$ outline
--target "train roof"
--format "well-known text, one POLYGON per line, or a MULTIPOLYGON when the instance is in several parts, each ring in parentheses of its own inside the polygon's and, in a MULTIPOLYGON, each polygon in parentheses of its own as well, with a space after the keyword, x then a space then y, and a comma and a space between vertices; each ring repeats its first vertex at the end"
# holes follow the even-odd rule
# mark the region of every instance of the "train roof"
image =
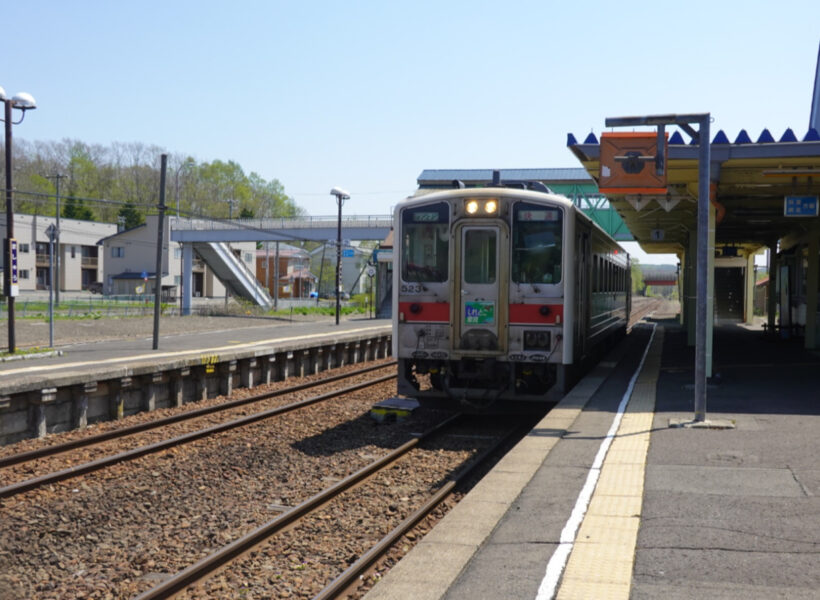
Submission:
POLYGON ((565 196, 559 194, 509 187, 501 186, 497 187, 465 188, 455 188, 443 190, 419 189, 414 195, 409 197, 397 205, 399 207, 437 200, 448 200, 455 197, 462 197, 466 196, 475 197, 500 196, 519 199, 529 199, 538 198, 551 201, 569 207, 574 207, 572 201, 565 196))
POLYGON ((605 230, 581 210, 568 198, 564 195, 511 187, 498 186, 494 187, 438 189, 419 189, 411 196, 395 205, 396 217, 399 210, 406 207, 428 203, 432 201, 444 201, 460 197, 477 197, 500 196, 522 200, 529 199, 549 200, 566 208, 572 208, 577 216, 588 223, 616 245, 621 246, 605 230))

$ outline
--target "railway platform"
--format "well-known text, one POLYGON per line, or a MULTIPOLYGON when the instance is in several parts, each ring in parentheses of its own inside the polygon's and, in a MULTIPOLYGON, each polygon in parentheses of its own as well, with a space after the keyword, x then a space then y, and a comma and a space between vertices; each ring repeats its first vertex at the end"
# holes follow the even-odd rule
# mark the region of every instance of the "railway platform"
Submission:
POLYGON ((715 370, 707 389, 707 418, 733 423, 733 429, 674 428, 669 423, 693 418, 693 349, 686 344, 686 331, 671 319, 640 326, 561 401, 452 511, 365 596, 367 600, 410 598, 460 600, 492 599, 709 598, 729 599, 820 598, 820 541, 820 355, 762 329, 733 324, 715 326, 715 370))
POLYGON ((152 347, 153 338, 145 337, 68 345, 60 348, 61 353, 31 360, 0 362, 0 444, 83 427, 93 422, 115 419, 141 411, 173 406, 222 394, 229 397, 236 387, 252 388, 260 384, 318 372, 340 366, 388 356, 390 352, 391 322, 386 319, 346 319, 335 325, 324 322, 306 322, 287 324, 260 321, 257 326, 219 330, 198 331, 161 337, 156 351, 152 347))

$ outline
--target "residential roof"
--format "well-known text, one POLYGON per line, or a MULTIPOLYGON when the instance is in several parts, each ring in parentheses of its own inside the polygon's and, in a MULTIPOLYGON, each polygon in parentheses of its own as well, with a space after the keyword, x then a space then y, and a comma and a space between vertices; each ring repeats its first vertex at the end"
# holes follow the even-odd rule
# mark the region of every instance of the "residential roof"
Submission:
POLYGON ((102 245, 106 241, 125 234, 138 230, 138 229, 146 227, 145 222, 135 227, 118 232, 108 236, 104 237, 97 241, 97 245, 102 245))

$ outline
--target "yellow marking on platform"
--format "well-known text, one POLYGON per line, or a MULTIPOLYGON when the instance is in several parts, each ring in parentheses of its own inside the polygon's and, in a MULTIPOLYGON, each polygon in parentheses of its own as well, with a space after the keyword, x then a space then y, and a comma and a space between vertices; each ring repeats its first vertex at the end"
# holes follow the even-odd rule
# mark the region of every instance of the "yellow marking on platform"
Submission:
MULTIPOLYGON (((227 350, 235 350, 237 346, 221 346, 210 348, 201 348, 170 352, 156 352, 133 356, 129 356, 100 360, 37 366, 0 371, 4 375, 23 373, 29 373, 52 370, 56 370, 93 365, 100 365, 133 362, 141 360, 153 360, 190 355, 197 355, 203 352, 215 353, 227 350)), ((327 336, 326 332, 285 338, 272 338, 256 341, 244 342, 244 345, 249 347, 273 344, 281 344, 293 341, 302 341, 327 336)), ((340 332, 340 334, 356 334, 381 329, 383 327, 366 327, 340 332)))
POLYGON ((577 581, 573 580, 571 586, 562 586, 559 590, 557 596, 557 600, 579 600, 602 599, 628 598, 630 589, 629 584, 597 583, 582 581, 577 581))
POLYGON ((592 500, 588 509, 587 514, 597 516, 620 516, 624 515, 637 516, 641 515, 642 505, 642 496, 634 495, 628 496, 624 495, 616 496, 611 496, 600 494, 596 494, 592 500))
POLYGON ((597 484, 562 577, 556 598, 562 600, 601 598, 627 600, 630 595, 633 565, 642 507, 646 461, 655 406, 655 391, 660 364, 660 354, 663 344, 663 330, 659 329, 656 334, 615 437, 605 458, 597 484))
POLYGON ((643 486, 644 469, 643 464, 613 464, 606 460, 600 476, 595 492, 610 495, 629 495, 642 494, 643 486))

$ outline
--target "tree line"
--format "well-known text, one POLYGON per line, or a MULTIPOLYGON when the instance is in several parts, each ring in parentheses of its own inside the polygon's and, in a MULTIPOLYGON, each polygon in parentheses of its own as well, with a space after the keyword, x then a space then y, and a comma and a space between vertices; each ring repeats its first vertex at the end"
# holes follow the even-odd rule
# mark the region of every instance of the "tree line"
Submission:
MULTIPOLYGON (((143 223, 146 215, 156 213, 159 200, 160 172, 160 156, 167 151, 157 146, 140 143, 116 143, 106 146, 67 139, 57 142, 15 140, 13 170, 16 212, 49 216, 56 216, 58 184, 62 217, 121 224, 127 229, 143 223)), ((234 161, 199 162, 190 156, 169 153, 165 197, 168 214, 176 214, 177 202, 182 216, 222 219, 230 218, 275 217, 297 216, 305 212, 285 192, 283 185, 276 179, 266 180, 255 172, 248 174, 234 161)))

